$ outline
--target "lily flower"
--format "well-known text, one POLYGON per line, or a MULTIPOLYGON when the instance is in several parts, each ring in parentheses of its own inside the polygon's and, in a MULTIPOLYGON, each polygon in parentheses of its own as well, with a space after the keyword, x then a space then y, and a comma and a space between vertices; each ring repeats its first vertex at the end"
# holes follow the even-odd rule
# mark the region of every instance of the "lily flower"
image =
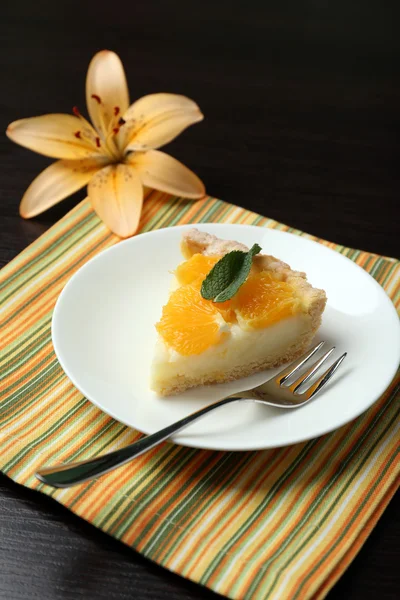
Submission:
POLYGON ((34 217, 88 184, 88 196, 96 213, 112 231, 121 237, 128 237, 134 234, 138 227, 143 201, 143 186, 188 198, 201 198, 205 193, 204 185, 196 175, 176 159, 157 149, 170 142, 189 126, 202 120, 203 116, 197 104, 185 96, 166 93, 149 94, 130 104, 129 93, 122 61, 114 52, 103 50, 95 55, 89 65, 86 81, 86 102, 91 124, 75 106, 72 114, 51 114, 18 120, 10 124, 7 130, 8 137, 16 143, 46 156, 59 159, 36 177, 24 194, 20 206, 20 215, 25 218, 34 217))

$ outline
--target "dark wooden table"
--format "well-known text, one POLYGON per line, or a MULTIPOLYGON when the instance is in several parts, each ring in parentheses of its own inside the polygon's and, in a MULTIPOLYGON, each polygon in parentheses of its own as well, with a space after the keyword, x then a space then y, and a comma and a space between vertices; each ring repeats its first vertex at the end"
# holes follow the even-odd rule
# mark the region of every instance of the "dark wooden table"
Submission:
MULTIPOLYGON (((2 129, 14 119, 50 112, 70 112, 73 104, 84 108, 84 84, 87 65, 94 52, 105 47, 116 50, 124 61, 133 99, 149 92, 166 91, 187 94, 199 103, 207 119, 183 134, 168 150, 202 176, 209 193, 320 236, 347 245, 394 256, 399 254, 399 170, 400 44, 396 27, 396 2, 302 2, 297 0, 282 2, 167 1, 137 0, 129 3, 16 1, 6 0, 1 5, 0 36, 1 110, 2 129)), ((52 599, 182 599, 217 598, 214 594, 158 568, 42 496, 18 486, 0 476, 0 598, 5 600, 52 599)), ((51 161, 11 144, 4 135, 0 141, 0 263, 6 264, 82 198, 81 192, 32 221, 23 221, 18 215, 18 201, 34 176, 51 161)), ((328 599, 392 599, 398 590, 399 518, 393 501, 351 567, 331 592, 328 599)))

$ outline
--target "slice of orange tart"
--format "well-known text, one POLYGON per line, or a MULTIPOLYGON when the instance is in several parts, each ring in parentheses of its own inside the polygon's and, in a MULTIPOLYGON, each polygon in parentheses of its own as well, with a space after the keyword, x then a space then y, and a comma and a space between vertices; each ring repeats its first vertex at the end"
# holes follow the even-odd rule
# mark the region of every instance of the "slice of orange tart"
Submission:
POLYGON ((291 270, 288 265, 272 256, 258 254, 253 258, 250 271, 244 282, 230 299, 221 302, 205 299, 202 294, 202 283, 212 269, 226 254, 236 250, 248 253, 248 248, 239 242, 222 240, 212 235, 193 229, 184 234, 181 246, 182 253, 185 259, 176 269, 171 293, 156 327, 158 335, 151 376, 151 388, 161 395, 171 395, 199 385, 218 383, 236 379, 270 368, 279 366, 300 356, 310 344, 321 322, 321 318, 326 302, 325 291, 313 288, 308 282, 305 274, 291 270))

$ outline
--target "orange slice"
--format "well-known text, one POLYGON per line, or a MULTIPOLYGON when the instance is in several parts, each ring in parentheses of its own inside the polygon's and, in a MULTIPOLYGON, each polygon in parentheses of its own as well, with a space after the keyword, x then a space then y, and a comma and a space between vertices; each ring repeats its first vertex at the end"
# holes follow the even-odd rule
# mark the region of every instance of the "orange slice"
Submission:
POLYGON ((220 313, 215 307, 213 303, 202 298, 198 289, 190 285, 183 285, 172 293, 167 304, 163 308, 162 317, 156 328, 166 343, 180 354, 185 356, 201 354, 211 346, 218 344, 225 335, 221 327, 224 323, 220 313))
POLYGON ((234 304, 240 323, 248 327, 257 329, 266 327, 294 314, 300 306, 300 302, 295 293, 294 289, 289 283, 276 280, 268 271, 263 271, 249 277, 239 290, 234 299, 234 304))
POLYGON ((178 282, 182 285, 190 284, 193 283, 199 279, 204 280, 206 276, 217 262, 220 260, 221 256, 206 256, 202 254, 194 254, 190 259, 180 264, 177 268, 175 272, 178 282))

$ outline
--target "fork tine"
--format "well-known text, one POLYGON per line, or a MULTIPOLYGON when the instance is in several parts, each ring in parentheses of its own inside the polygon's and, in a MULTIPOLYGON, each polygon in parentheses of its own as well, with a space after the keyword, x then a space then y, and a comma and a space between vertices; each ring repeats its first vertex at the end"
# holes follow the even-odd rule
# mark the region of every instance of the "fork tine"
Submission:
POLYGON ((334 374, 337 370, 347 355, 347 352, 346 352, 336 360, 321 376, 311 387, 299 396, 305 396, 307 400, 315 396, 326 384, 334 374))
POLYGON ((305 354, 300 357, 300 358, 293 362, 287 367, 277 374, 274 379, 278 385, 282 386, 289 377, 297 372, 323 345, 326 342, 322 341, 315 346, 305 354))
POLYGON ((322 365, 329 357, 335 349, 335 347, 333 347, 328 351, 317 361, 302 375, 291 384, 288 389, 290 389, 295 394, 299 388, 304 384, 311 379, 311 378, 318 370, 322 365))

